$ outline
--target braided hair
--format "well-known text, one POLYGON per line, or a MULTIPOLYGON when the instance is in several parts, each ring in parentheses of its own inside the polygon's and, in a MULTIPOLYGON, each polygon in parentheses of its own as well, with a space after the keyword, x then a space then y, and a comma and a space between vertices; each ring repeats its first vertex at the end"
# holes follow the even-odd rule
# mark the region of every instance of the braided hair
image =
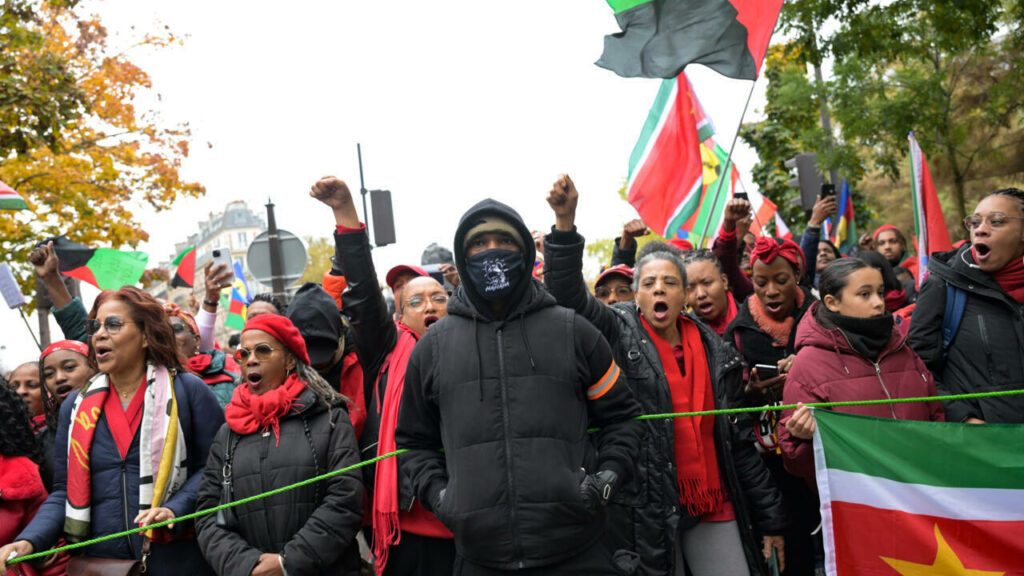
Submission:
POLYGON ((710 249, 698 249, 684 253, 683 260, 684 264, 688 266, 688 265, 699 262, 708 262, 714 265, 719 274, 724 273, 721 262, 715 254, 710 249))
POLYGON ((43 460, 41 448, 32 431, 31 418, 26 404, 9 386, 6 380, 0 375, 0 428, 3 432, 0 436, 0 454, 6 457, 23 456, 28 457, 37 464, 41 464, 43 460))
POLYGON ((1024 213, 1024 190, 1013 187, 1008 187, 991 192, 986 197, 997 195, 1009 197, 1017 200, 1020 210, 1024 213))

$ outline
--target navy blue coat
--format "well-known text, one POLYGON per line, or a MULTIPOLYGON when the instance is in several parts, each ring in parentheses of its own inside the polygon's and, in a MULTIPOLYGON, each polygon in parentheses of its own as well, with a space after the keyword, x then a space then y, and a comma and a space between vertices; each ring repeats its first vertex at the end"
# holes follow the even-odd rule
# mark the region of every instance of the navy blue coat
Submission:
MULTIPOLYGON (((135 434, 126 459, 122 460, 105 416, 98 420, 91 450, 92 493, 91 538, 119 532, 136 527, 133 522, 138 513, 139 471, 139 432, 135 434)), ((204 382, 192 374, 180 373, 174 377, 174 389, 178 404, 178 416, 185 437, 188 454, 188 477, 182 488, 164 504, 178 517, 195 511, 199 484, 211 445, 218 430, 224 422, 224 416, 216 398, 204 382)), ((37 552, 52 547, 63 534, 66 501, 68 433, 76 391, 63 402, 60 412, 55 449, 55 473, 53 490, 32 521, 16 539, 30 541, 37 552)), ((152 543, 147 576, 188 574, 194 576, 213 573, 203 558, 194 538, 162 544, 152 543)), ((141 557, 142 537, 137 534, 130 537, 114 539, 85 548, 82 554, 95 557, 126 559, 141 557)), ((176 525, 176 533, 184 527, 176 525)))

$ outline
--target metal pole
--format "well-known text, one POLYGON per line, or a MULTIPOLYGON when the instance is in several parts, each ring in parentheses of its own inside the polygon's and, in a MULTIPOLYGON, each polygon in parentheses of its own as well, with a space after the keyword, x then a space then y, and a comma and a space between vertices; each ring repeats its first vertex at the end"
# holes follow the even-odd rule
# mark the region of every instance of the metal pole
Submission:
POLYGON ((24 310, 20 305, 18 308, 21 316, 26 326, 37 346, 40 351, 42 351, 44 347, 40 343, 32 329, 24 310))
POLYGON ((711 208, 707 215, 697 246, 699 248, 703 248, 711 220, 716 210, 723 181, 728 178, 731 182, 731 172, 730 168, 732 155, 735 147, 742 124, 743 119, 748 109, 756 84, 755 79, 752 84, 749 92, 731 144, 728 153, 723 174, 719 176, 715 192, 712 201, 711 208))
POLYGON ((373 238, 370 235, 370 222, 367 209, 367 197, 368 191, 365 186, 361 154, 361 145, 357 142, 357 151, 359 167, 360 183, 360 192, 362 197, 363 211, 363 221, 366 227, 367 238, 373 238))
POLYGON ((270 256, 272 291, 275 296, 282 299, 286 298, 285 289, 280 241, 274 213, 274 203, 268 198, 267 208, 268 222, 268 235, 270 256))

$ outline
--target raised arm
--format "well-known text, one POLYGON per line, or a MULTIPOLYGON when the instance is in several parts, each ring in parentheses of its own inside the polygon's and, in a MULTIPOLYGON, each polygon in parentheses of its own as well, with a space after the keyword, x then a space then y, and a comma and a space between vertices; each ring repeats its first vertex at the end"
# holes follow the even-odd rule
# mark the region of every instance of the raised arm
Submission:
POLYGON ((548 194, 548 202, 555 214, 556 224, 544 241, 545 263, 545 284, 560 305, 574 310, 593 324, 611 342, 617 341, 619 325, 616 319, 616 313, 599 301, 588 291, 582 275, 582 260, 585 241, 575 230, 575 213, 578 200, 578 193, 571 179, 565 174, 556 180, 548 194))
POLYGON ((365 227, 359 220, 351 193, 345 182, 334 177, 324 177, 312 186, 310 195, 332 209, 337 227, 335 234, 337 267, 344 272, 347 288, 342 297, 342 307, 351 320, 351 326, 356 333, 357 352, 364 370, 375 374, 397 341, 397 330, 387 310, 387 306, 381 293, 365 227))
POLYGON ((737 240, 742 241, 742 237, 737 234, 737 223, 747 218, 752 210, 750 204, 747 200, 739 199, 732 199, 726 205, 721 230, 712 247, 712 251, 719 260, 728 279, 730 288, 737 303, 742 303, 753 291, 752 281, 741 271, 739 264, 739 257, 740 253, 737 240))

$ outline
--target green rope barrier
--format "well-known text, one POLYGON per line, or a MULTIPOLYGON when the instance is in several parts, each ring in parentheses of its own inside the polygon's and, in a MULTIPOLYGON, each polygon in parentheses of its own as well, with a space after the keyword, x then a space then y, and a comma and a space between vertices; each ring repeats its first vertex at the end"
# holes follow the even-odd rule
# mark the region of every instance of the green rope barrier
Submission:
MULTIPOLYGON (((189 520, 288 491, 346 473, 407 452, 407 449, 400 449, 353 465, 245 498, 181 516, 174 519, 103 536, 80 542, 15 558, 6 563, 11 565, 124 537, 151 529, 189 520)), ((823 408, 935 401, 967 400, 1018 395, 1024 394, 1024 390, 1000 391, 938 396, 856 401, 809 403, 804 405, 814 408, 823 408)), ((736 414, 795 409, 796 405, 784 405, 735 408, 679 413, 671 413, 644 415, 638 416, 636 420, 651 420, 710 415, 736 414)), ((591 433, 598 429, 591 429, 591 433)))

